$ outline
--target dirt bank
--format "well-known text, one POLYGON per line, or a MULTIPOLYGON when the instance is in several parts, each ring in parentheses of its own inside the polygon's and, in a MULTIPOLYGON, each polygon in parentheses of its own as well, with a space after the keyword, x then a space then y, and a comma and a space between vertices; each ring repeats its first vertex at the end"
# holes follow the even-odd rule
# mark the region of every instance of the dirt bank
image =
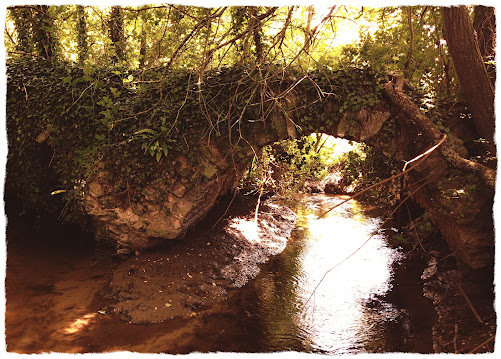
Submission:
POLYGON ((254 216, 253 209, 256 204, 255 199, 238 198, 238 208, 232 208, 232 216, 219 221, 214 228, 214 215, 180 241, 173 241, 169 245, 159 249, 137 254, 127 259, 115 269, 106 295, 114 299, 115 303, 103 309, 104 313, 110 312, 119 313, 122 318, 132 323, 157 323, 177 317, 194 316, 203 311, 208 311, 217 302, 225 300, 229 288, 240 287, 259 273, 259 265, 267 261, 270 256, 280 253, 285 247, 291 231, 295 228, 296 215, 288 208, 265 202, 260 206, 257 225, 254 216))
POLYGON ((479 270, 473 271, 464 269, 459 270, 456 265, 439 252, 431 252, 428 261, 429 266, 425 270, 422 276, 424 283, 424 295, 432 300, 438 315, 438 319, 433 327, 434 349, 435 353, 477 353, 494 352, 496 330, 496 314, 494 310, 494 289, 492 272, 488 270, 479 270))
POLYGON ((253 319, 239 313, 246 310, 246 306, 235 302, 239 298, 237 287, 258 273, 260 264, 284 248, 291 230, 295 227, 295 215, 287 208, 264 203, 260 208, 258 232, 263 240, 258 242, 250 235, 241 232, 254 221, 255 198, 242 197, 233 199, 231 208, 227 211, 230 198, 225 200, 195 229, 182 240, 169 242, 169 246, 132 256, 124 261, 112 257, 115 248, 104 248, 90 236, 81 232, 75 227, 49 223, 35 230, 23 222, 10 220, 7 233, 8 245, 6 285, 6 342, 8 351, 20 353, 61 352, 103 352, 121 350, 145 352, 189 353, 193 351, 252 351, 259 347, 253 340, 243 344, 238 340, 228 344, 228 333, 242 337, 241 331, 253 326, 253 319), (203 333, 213 333, 209 339, 203 333), (139 326, 133 323, 146 323, 139 326))
MULTIPOLYGON (((409 268, 414 267, 412 263, 419 263, 416 281, 422 288, 422 293, 411 293, 394 290, 391 295, 402 292, 402 298, 413 302, 413 308, 418 302, 422 305, 427 305, 431 302, 436 313, 435 318, 423 318, 416 310, 417 326, 427 322, 432 325, 433 353, 476 353, 493 352, 496 332, 496 313, 494 309, 494 286, 493 267, 479 270, 472 270, 457 260, 438 231, 428 235, 424 232, 416 230, 410 224, 402 228, 401 235, 409 240, 404 246, 407 253, 401 265, 409 268), (420 237, 416 240, 418 231, 420 237)), ((398 276, 399 271, 397 269, 395 280, 400 286, 405 285, 398 276)))

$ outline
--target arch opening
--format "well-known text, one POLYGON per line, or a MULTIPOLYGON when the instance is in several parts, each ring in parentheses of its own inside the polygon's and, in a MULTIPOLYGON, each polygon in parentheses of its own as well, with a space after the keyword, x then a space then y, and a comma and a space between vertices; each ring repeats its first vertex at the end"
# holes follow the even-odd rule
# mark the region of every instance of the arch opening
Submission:
MULTIPOLYGON (((282 195, 294 193, 326 193, 351 195, 392 175, 396 171, 396 167, 392 160, 385 155, 378 149, 366 143, 342 138, 319 132, 315 132, 295 139, 287 139, 275 142, 262 148, 260 152, 254 157, 246 169, 238 186, 247 193, 263 193, 269 195, 275 193, 282 195)), ((376 188, 364 197, 382 205, 394 205, 398 195, 398 190, 396 184, 380 188, 376 188)))

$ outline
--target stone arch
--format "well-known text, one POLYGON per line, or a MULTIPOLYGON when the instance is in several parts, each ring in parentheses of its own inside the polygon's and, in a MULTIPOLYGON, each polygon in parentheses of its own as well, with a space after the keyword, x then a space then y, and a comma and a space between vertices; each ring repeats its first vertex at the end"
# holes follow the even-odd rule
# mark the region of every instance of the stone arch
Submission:
MULTIPOLYGON (((175 169, 173 173, 145 186, 143 199, 139 202, 126 204, 122 203, 110 207, 105 204, 111 202, 110 197, 115 190, 104 162, 99 164, 99 170, 87 185, 84 200, 84 205, 87 212, 103 225, 110 236, 115 239, 123 251, 138 250, 154 246, 167 239, 182 238, 188 229, 202 219, 221 196, 237 185, 239 177, 257 152, 265 146, 277 141, 297 137, 302 124, 300 118, 293 119, 282 111, 276 111, 267 122, 249 122, 243 125, 240 130, 246 136, 240 141, 244 144, 235 144, 237 154, 229 157, 227 142, 223 140, 201 140, 198 144, 196 165, 185 154, 179 154, 170 160, 175 169), (195 176, 201 173, 202 181, 195 176)), ((361 142, 365 142, 378 133, 391 114, 387 104, 380 103, 370 108, 363 108, 354 113, 347 111, 340 116, 340 120, 328 128, 321 121, 309 130, 313 132, 322 128, 324 133, 340 138, 347 138, 361 142)), ((307 135, 306 130, 300 135, 307 135)), ((287 101, 294 102, 290 97, 287 101)), ((326 112, 331 108, 327 105, 326 112)))

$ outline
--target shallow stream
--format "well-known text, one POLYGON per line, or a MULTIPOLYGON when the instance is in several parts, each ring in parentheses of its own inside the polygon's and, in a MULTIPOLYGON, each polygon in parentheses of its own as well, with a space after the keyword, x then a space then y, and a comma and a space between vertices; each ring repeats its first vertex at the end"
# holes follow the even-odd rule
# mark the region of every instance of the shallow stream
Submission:
POLYGON ((241 288, 227 289, 226 299, 206 308, 200 308, 191 315, 153 324, 131 324, 104 310, 110 300, 100 295, 117 263, 74 228, 47 228, 37 232, 27 231, 14 223, 8 230, 6 337, 8 351, 27 353, 47 351, 74 352, 97 352, 121 350, 148 352, 180 353, 226 351, 247 352, 297 351, 336 354, 371 352, 432 352, 431 327, 433 320, 433 307, 424 299, 418 282, 422 268, 404 268, 399 264, 403 254, 389 245, 383 230, 377 230, 383 219, 357 201, 347 202, 318 220, 319 214, 344 199, 338 196, 316 195, 303 195, 285 202, 298 214, 297 225, 284 251, 263 264, 258 275, 241 288))

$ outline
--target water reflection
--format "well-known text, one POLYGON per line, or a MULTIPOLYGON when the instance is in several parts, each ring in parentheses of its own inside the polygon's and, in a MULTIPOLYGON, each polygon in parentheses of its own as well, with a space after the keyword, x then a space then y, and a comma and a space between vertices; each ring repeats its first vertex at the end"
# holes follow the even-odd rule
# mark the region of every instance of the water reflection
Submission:
POLYGON ((382 233, 377 233, 371 236, 381 223, 381 219, 366 216, 358 202, 350 201, 338 207, 321 219, 317 219, 319 214, 343 199, 337 197, 318 195, 306 197, 294 205, 299 217, 297 223, 298 227, 285 250, 258 279, 261 307, 259 315, 265 323, 270 350, 300 350, 326 352, 336 354, 362 352, 394 351, 385 344, 385 323, 395 320, 401 315, 400 311, 379 299, 391 288, 392 263, 399 258, 399 252, 388 246, 382 233))

